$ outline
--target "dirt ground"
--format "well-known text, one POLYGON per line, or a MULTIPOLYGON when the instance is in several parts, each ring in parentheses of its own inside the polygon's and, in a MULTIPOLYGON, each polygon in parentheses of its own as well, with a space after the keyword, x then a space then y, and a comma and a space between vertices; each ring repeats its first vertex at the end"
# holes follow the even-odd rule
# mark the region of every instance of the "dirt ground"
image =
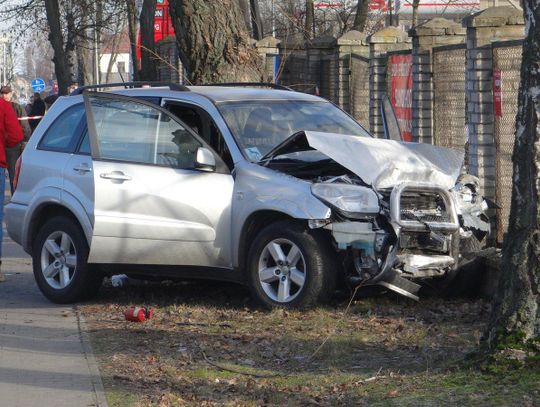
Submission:
POLYGON ((352 405, 411 406, 489 406, 540 405, 540 371, 531 369, 489 373, 467 362, 468 355, 477 347, 489 315, 489 303, 482 300, 424 298, 418 303, 388 293, 350 301, 348 295, 337 296, 330 305, 307 311, 264 311, 254 307, 246 290, 236 285, 211 282, 189 283, 152 283, 114 288, 108 283, 96 301, 78 306, 88 323, 95 353, 98 359, 110 406, 348 406, 352 405), (156 313, 152 319, 143 323, 125 322, 123 313, 128 307, 142 305, 152 307, 156 313))

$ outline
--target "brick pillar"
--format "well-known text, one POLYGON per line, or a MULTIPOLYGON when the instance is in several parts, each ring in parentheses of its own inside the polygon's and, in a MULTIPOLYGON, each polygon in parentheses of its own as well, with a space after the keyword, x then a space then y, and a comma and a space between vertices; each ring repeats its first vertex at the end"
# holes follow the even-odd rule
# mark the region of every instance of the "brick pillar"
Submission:
POLYGON ((412 73, 413 77, 412 104, 413 119, 412 117, 413 137, 413 141, 433 144, 434 139, 433 128, 433 84, 432 77, 433 73, 432 60, 432 51, 433 47, 446 45, 461 44, 465 42, 465 37, 466 29, 459 24, 443 18, 435 18, 413 28, 409 31, 409 35, 412 39, 412 49, 413 61, 412 73))
POLYGON ((370 100, 369 104, 370 110, 370 131, 374 137, 384 137, 384 132, 380 107, 380 102, 384 94, 387 93, 386 73, 387 63, 387 52, 409 49, 411 47, 410 40, 406 32, 396 27, 388 27, 369 36, 370 52, 370 100))
POLYGON ((356 61, 357 57, 369 58, 369 45, 366 39, 366 35, 358 31, 352 30, 337 39, 338 65, 338 103, 340 107, 352 115, 362 123, 369 123, 369 107, 368 103, 369 95, 369 69, 364 69, 364 65, 368 65, 362 60, 356 61), (366 109, 362 108, 361 104, 365 105, 366 109), (353 76, 357 73, 357 79, 353 76), (355 103, 356 99, 360 100, 355 103))
POLYGON ((316 89, 321 97, 333 102, 337 102, 337 65, 336 38, 328 35, 324 35, 314 39, 307 43, 308 69, 308 75, 307 79, 308 83, 312 85, 311 88, 306 90, 310 93, 316 93, 316 89))
POLYGON ((266 76, 265 80, 270 82, 274 82, 279 66, 279 48, 280 40, 270 36, 271 37, 266 37, 261 40, 256 42, 255 45, 256 49, 263 59, 263 63, 265 75, 266 76))
POLYGON ((523 16, 522 11, 507 6, 489 8, 464 19, 464 24, 467 28, 467 58, 466 85, 467 125, 469 145, 469 171, 480 178, 481 185, 486 196, 491 198, 495 198, 496 168, 496 150, 494 136, 494 124, 492 82, 492 53, 491 42, 523 38, 524 34, 523 16))

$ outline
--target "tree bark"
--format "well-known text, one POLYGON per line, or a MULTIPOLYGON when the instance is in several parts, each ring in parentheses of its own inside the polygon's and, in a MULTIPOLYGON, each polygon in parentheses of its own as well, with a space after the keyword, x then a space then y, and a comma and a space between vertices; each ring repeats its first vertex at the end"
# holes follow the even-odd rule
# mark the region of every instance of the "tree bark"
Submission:
POLYGON ((305 21, 304 38, 309 39, 313 38, 314 16, 314 4, 313 0, 306 0, 306 14, 305 21))
POLYGON ((359 0, 357 6, 354 22, 352 28, 357 31, 364 32, 365 26, 367 20, 368 12, 369 0, 359 0))
POLYGON ((154 39, 154 24, 156 4, 156 0, 144 0, 140 18, 141 44, 141 68, 140 79, 144 81, 153 81, 157 80, 158 72, 158 61, 154 39))
POLYGON ((261 40, 264 35, 264 28, 261 16, 259 5, 259 0, 250 0, 250 6, 252 22, 252 27, 253 37, 257 40, 261 40))
POLYGON ((487 335, 487 344, 493 349, 510 341, 525 342, 530 339, 540 337, 540 210, 539 203, 540 185, 539 181, 540 159, 539 115, 540 77, 540 0, 523 0, 523 8, 526 25, 526 36, 523 47, 518 113, 516 119, 516 136, 513 157, 514 174, 509 229, 504 241, 502 266, 497 295, 495 297, 487 335))
POLYGON ((58 83, 59 95, 66 95, 68 91, 68 88, 71 83, 70 78, 70 70, 68 66, 66 56, 64 50, 63 38, 61 25, 60 12, 58 0, 45 0, 46 14, 49 27, 49 40, 54 52, 53 60, 55 68, 55 72, 58 83))
POLYGON ((262 77, 262 61, 255 49, 251 46, 241 11, 237 0, 223 0, 218 2, 202 0, 171 0, 169 4, 171 16, 176 34, 177 46, 182 63, 187 70, 189 80, 195 84, 219 82, 240 81, 260 81, 262 77))
POLYGON ((136 0, 126 0, 128 23, 128 35, 130 44, 133 73, 133 81, 139 81, 139 63, 137 57, 137 40, 138 22, 137 15, 136 0))
POLYGON ((239 5, 242 16, 245 23, 245 28, 248 33, 252 32, 251 31, 251 25, 250 8, 249 1, 247 0, 238 0, 239 5))

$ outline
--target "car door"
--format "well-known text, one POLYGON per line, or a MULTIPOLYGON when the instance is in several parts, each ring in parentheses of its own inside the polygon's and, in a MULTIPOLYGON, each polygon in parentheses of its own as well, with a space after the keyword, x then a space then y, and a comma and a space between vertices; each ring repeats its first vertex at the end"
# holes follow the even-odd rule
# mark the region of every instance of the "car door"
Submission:
POLYGON ((128 97, 103 93, 89 92, 84 95, 92 157, 95 195, 94 210, 94 227, 88 262, 109 263, 231 267, 230 220, 233 179, 227 167, 215 153, 216 169, 212 172, 195 169, 195 158, 199 147, 210 148, 182 122, 165 110, 148 102, 128 97))

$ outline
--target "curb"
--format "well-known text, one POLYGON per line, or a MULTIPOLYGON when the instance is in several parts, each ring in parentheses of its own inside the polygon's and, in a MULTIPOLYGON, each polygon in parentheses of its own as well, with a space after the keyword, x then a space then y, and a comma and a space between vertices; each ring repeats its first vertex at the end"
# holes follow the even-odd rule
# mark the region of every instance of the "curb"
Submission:
POLYGON ((73 309, 76 315, 79 335, 85 358, 87 362, 90 374, 91 374, 92 386, 94 390, 95 404, 98 407, 108 407, 108 405, 98 365, 92 349, 90 338, 87 332, 87 326, 84 318, 77 307, 74 305, 73 309))

